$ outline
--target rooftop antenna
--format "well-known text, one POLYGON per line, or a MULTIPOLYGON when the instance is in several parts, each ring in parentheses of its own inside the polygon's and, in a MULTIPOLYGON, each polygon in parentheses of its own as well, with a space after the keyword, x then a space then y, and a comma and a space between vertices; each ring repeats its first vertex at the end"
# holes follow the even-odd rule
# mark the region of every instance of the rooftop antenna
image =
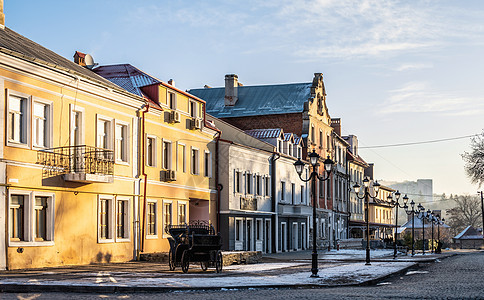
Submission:
POLYGON ((93 58, 90 54, 86 54, 85 57, 85 61, 86 67, 89 69, 91 69, 99 64, 95 63, 94 64, 94 60, 93 58))

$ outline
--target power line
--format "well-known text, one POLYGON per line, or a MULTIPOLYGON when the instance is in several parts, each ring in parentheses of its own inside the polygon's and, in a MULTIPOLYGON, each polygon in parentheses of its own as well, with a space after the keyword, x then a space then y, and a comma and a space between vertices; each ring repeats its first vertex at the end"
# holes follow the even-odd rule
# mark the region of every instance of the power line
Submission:
POLYGON ((477 136, 480 134, 475 134, 471 135, 457 137, 449 138, 434 140, 422 141, 418 142, 402 143, 397 144, 381 145, 373 146, 359 147, 359 149, 368 149, 381 148, 396 147, 403 146, 416 145, 434 143, 446 141, 456 140, 468 138, 477 136))

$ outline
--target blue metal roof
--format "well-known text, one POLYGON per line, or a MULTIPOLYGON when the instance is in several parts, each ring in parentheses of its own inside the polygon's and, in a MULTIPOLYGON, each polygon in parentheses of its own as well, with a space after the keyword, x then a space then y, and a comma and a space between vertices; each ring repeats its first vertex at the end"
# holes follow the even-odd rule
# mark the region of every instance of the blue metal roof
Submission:
POLYGON ((296 83, 292 84, 270 85, 248 86, 238 86, 238 102, 233 106, 225 106, 225 88, 214 88, 192 89, 188 92, 206 101, 206 112, 218 118, 231 117, 238 117, 290 113, 295 113, 302 112, 304 108, 304 103, 312 96, 310 95, 312 83, 296 83))
POLYGON ((140 88, 140 87, 157 83, 161 83, 159 80, 147 74, 133 66, 129 64, 119 64, 117 65, 111 65, 101 66, 93 69, 94 72, 103 77, 116 84, 126 90, 132 93, 143 97, 144 95, 140 88))

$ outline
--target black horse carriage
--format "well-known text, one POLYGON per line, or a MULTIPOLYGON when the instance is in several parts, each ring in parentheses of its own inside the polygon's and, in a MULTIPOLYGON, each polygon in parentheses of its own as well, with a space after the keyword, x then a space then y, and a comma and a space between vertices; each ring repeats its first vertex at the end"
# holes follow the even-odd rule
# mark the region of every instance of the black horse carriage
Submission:
POLYGON ((188 272, 190 262, 199 262, 203 271, 206 271, 208 267, 214 267, 217 273, 221 272, 223 263, 221 249, 221 238, 220 234, 216 234, 213 226, 207 222, 201 221, 192 221, 188 224, 178 225, 169 225, 165 227, 165 231, 169 234, 168 240, 170 245, 169 258, 169 267, 172 272, 177 267, 181 267, 184 273, 188 272))

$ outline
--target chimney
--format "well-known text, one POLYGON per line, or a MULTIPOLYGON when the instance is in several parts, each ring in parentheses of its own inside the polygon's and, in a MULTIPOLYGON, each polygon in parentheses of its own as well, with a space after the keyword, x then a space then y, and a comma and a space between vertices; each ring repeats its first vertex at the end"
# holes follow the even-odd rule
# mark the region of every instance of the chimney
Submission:
MULTIPOLYGON (((85 67, 86 65, 85 58, 86 54, 78 51, 76 51, 73 57, 74 57, 74 62, 79 65, 85 67)), ((3 0, 0 0, 1 1, 3 0)))
POLYGON ((239 87, 238 80, 238 76, 235 74, 227 74, 229 75, 225 75, 225 106, 234 106, 236 103, 238 99, 238 85, 239 87))
POLYGON ((367 175, 372 181, 373 179, 373 175, 374 163, 369 163, 367 168, 365 168, 364 173, 365 178, 367 175))
POLYGON ((168 84, 174 87, 175 87, 175 81, 172 79, 171 78, 168 82, 168 84))
POLYGON ((340 118, 332 118, 331 121, 331 126, 333 127, 334 131, 337 135, 341 137, 341 122, 340 118))
POLYGON ((5 27, 5 15, 3 10, 4 6, 4 1, 2 0, 0 0, 0 29, 4 29, 5 27))

